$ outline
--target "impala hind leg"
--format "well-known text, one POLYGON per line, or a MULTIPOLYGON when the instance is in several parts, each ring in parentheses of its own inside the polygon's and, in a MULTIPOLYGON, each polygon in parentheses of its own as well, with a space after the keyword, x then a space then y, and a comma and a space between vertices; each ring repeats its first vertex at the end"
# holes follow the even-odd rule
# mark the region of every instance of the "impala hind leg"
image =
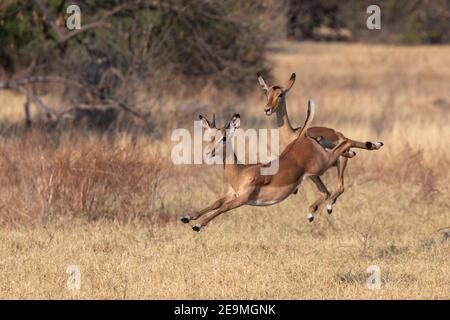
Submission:
POLYGON ((353 140, 346 138, 342 138, 331 151, 331 154, 329 159, 331 164, 336 162, 340 156, 349 151, 350 148, 358 148, 368 150, 378 150, 384 145, 383 142, 379 142, 373 143, 368 141, 366 142, 362 142, 353 140))
POLYGON ((309 208, 308 211, 309 212, 307 216, 308 221, 311 222, 314 220, 314 217, 320 207, 320 206, 330 195, 330 194, 326 187, 323 183, 319 176, 310 176, 311 181, 314 183, 322 194, 309 208))
MULTIPOLYGON (((384 144, 380 142, 373 143, 368 141, 364 143, 346 138, 337 144, 333 150, 331 155, 330 160, 333 163, 339 159, 339 155, 351 148, 359 148, 369 150, 377 150, 381 148, 384 144)), ((332 206, 335 202, 338 197, 344 192, 344 173, 347 163, 347 158, 341 156, 340 161, 342 163, 338 163, 338 185, 336 189, 333 193, 327 206, 327 210, 330 215, 332 212, 332 206)))
POLYGON ((219 209, 208 217, 204 219, 201 223, 194 225, 192 229, 197 232, 198 232, 203 228, 212 220, 218 216, 228 211, 239 207, 247 203, 249 199, 249 195, 248 194, 246 195, 242 195, 230 200, 224 202, 219 209))
POLYGON ((215 201, 215 202, 201 210, 190 215, 186 215, 180 218, 180 220, 184 223, 188 223, 192 220, 195 220, 207 213, 211 211, 219 208, 227 199, 227 197, 223 197, 215 201))
POLYGON ((350 158, 354 158, 352 157, 356 156, 356 152, 352 151, 353 150, 349 150, 345 152, 341 155, 341 156, 348 159, 350 158))
POLYGON ((359 148, 367 150, 378 150, 384 145, 383 142, 378 142, 374 143, 370 142, 369 141, 364 143, 362 142, 356 141, 346 138, 344 138, 332 149, 330 155, 329 160, 329 164, 335 164, 338 160, 341 155, 342 160, 343 159, 342 155, 346 152, 349 152, 350 147, 351 148, 359 148))
POLYGON ((354 148, 358 148, 368 150, 377 150, 381 148, 384 145, 383 142, 369 142, 371 141, 363 142, 357 141, 349 139, 348 139, 351 143, 351 147, 354 148))
MULTIPOLYGON (((319 138, 314 138, 322 147, 328 149, 332 149, 336 146, 334 142, 331 141, 326 139, 322 136, 317 137, 319 138)), ((346 150, 348 151, 344 151, 341 156, 344 157, 349 158, 353 158, 356 154, 355 152, 351 150, 346 150)), ((345 138, 346 137, 341 134, 338 135, 339 139, 337 142, 340 141, 344 140, 345 138)))
POLYGON ((331 214, 333 209, 333 205, 336 201, 339 196, 344 192, 344 173, 347 165, 348 159, 349 158, 344 157, 340 157, 337 164, 338 180, 337 186, 328 200, 327 209, 328 214, 331 214))

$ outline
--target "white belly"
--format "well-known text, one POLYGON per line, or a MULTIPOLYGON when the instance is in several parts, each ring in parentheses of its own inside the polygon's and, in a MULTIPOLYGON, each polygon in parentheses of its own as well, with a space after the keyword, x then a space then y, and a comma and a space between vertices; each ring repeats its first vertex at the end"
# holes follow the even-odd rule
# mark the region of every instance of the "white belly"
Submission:
POLYGON ((268 201, 258 200, 249 200, 248 205, 257 206, 267 206, 275 204, 281 201, 282 200, 272 200, 268 201))

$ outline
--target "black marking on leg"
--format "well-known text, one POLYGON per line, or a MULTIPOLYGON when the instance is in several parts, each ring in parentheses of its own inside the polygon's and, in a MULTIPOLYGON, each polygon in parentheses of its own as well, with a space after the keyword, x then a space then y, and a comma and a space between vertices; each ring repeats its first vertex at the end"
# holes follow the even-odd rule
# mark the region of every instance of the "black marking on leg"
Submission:
POLYGON ((187 222, 188 224, 190 220, 187 216, 183 216, 180 220, 182 220, 180 221, 186 224, 187 222))
POLYGON ((374 144, 372 142, 368 141, 365 143, 367 149, 373 149, 374 148, 374 144))
POLYGON ((336 146, 330 141, 326 139, 322 136, 319 137, 321 138, 316 140, 323 148, 332 149, 336 146))
POLYGON ((297 194, 298 192, 298 188, 296 188, 293 193, 293 194, 297 194))
POLYGON ((201 228, 200 226, 196 225, 192 227, 192 230, 198 232, 200 232, 201 228))

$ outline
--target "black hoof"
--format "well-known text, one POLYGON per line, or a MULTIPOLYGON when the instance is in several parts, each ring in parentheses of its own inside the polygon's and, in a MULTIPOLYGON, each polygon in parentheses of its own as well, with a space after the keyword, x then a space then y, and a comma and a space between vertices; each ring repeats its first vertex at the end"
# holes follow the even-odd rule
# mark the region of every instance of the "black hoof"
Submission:
POLYGON ((333 208, 329 209, 331 208, 327 208, 327 212, 330 216, 331 215, 333 210, 331 209, 333 208))
POLYGON ((298 189, 299 188, 295 189, 293 193, 294 195, 298 193, 298 189))
POLYGON ((182 222, 186 224, 190 222, 190 217, 188 216, 184 216, 180 219, 181 221, 182 222))
POLYGON ((383 146, 385 144, 382 142, 380 142, 380 145, 383 146))
POLYGON ((197 225, 196 225, 192 227, 192 230, 198 232, 200 232, 201 228, 201 226, 197 225))
POLYGON ((309 214, 307 218, 309 223, 313 222, 314 218, 315 217, 311 214, 309 214))

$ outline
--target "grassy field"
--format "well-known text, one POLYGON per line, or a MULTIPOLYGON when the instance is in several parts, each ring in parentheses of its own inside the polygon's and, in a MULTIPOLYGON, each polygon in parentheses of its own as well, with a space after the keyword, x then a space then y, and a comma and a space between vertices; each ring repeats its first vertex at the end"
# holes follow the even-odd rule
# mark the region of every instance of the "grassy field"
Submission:
MULTIPOLYGON (((282 85, 293 71, 297 73, 297 81, 287 99, 287 107, 295 126, 303 122, 308 98, 315 98, 317 106, 315 125, 333 127, 352 139, 382 141, 386 144, 380 151, 371 152, 357 151, 357 156, 349 161, 346 177, 346 190, 336 204, 332 217, 322 212, 312 225, 306 221, 307 208, 317 196, 317 191, 308 180, 303 183, 298 194, 275 206, 257 208, 243 207, 220 216, 198 235, 177 221, 178 217, 208 204, 219 196, 224 187, 221 167, 191 166, 175 166, 169 163, 171 130, 181 123, 164 120, 161 139, 142 136, 135 139, 122 132, 112 141, 108 137, 70 132, 57 136, 37 130, 14 136, 3 134, 0 139, 0 298, 97 299, 220 299, 450 299, 450 240, 446 232, 450 231, 450 151, 446 146, 450 133, 450 46, 406 47, 338 44, 279 43, 271 51, 275 77, 282 85), (369 289, 366 284, 367 270, 372 264, 380 267, 382 282, 381 289, 369 289), (68 265, 78 265, 81 272, 81 289, 67 290, 68 265)), ((197 98, 208 106, 195 110, 177 111, 191 128, 194 117, 198 112, 218 112, 220 123, 234 112, 241 112, 243 128, 275 126, 275 119, 263 115, 264 100, 255 79, 255 93, 244 99, 223 96, 206 88, 197 98)), ((1 119, 21 121, 22 98, 0 91, 1 119)), ((330 190, 336 185, 335 169, 331 169, 323 179, 330 190)), ((161 114, 161 120, 172 117, 175 103, 161 114)))

